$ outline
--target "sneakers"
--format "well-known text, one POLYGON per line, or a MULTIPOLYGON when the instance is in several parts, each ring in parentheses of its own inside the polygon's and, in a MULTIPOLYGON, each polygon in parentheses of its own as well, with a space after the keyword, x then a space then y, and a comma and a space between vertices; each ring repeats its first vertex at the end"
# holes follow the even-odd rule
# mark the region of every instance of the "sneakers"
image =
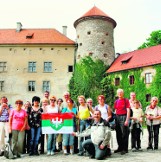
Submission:
POLYGON ((118 153, 122 151, 118 149, 113 151, 115 152, 113 153, 118 153))
POLYGON ((139 151, 144 151, 140 148, 136 149, 139 151))
POLYGON ((3 156, 4 155, 4 151, 1 151, 0 154, 0 156, 3 156))
POLYGON ((51 155, 51 152, 49 150, 47 153, 47 156, 51 155))
POLYGON ((147 149, 148 150, 153 150, 153 147, 152 146, 148 146, 147 149))
POLYGON ((76 155, 81 156, 85 155, 84 154, 83 152, 80 152, 76 155))
POLYGON ((52 151, 51 154, 52 155, 56 154, 52 151))
POLYGON ((70 149, 70 154, 73 155, 74 153, 73 149, 70 149))
POLYGON ((127 152, 123 150, 122 152, 121 150, 121 155, 123 155, 127 153, 127 152))
POLYGON ((64 151, 64 155, 68 155, 68 153, 66 149, 64 151))
POLYGON ((136 148, 132 148, 132 152, 136 152, 138 150, 136 148))

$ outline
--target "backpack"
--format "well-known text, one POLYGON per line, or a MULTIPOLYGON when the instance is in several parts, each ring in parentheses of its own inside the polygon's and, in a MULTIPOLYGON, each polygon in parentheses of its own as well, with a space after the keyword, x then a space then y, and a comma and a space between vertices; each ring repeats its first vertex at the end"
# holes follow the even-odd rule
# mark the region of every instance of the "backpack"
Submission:
POLYGON ((14 159, 14 155, 12 150, 11 147, 10 143, 6 143, 5 145, 4 156, 8 159, 14 159))

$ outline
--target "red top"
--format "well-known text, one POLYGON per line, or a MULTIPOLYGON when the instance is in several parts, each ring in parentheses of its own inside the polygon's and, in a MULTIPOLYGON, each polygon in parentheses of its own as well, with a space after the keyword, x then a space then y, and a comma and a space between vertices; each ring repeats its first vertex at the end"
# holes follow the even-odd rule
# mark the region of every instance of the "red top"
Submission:
POLYGON ((119 99, 115 101, 114 106, 114 107, 116 110, 116 115, 122 115, 127 114, 127 110, 125 109, 130 108, 130 104, 128 99, 122 98, 124 99, 119 99))

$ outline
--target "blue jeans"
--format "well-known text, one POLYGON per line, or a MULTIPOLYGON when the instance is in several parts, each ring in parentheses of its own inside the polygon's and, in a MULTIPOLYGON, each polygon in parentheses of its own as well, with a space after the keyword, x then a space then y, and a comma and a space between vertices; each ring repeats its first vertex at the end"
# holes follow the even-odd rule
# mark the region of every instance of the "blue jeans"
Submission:
POLYGON ((48 134, 47 145, 47 151, 54 152, 56 144, 56 134, 48 134))
MULTIPOLYGON (((84 131, 89 125, 88 120, 80 120, 79 127, 79 129, 80 133, 84 131)), ((79 146, 79 152, 82 153, 83 151, 82 142, 83 144, 84 139, 84 137, 80 137, 79 146)), ((88 139, 90 137, 86 137, 85 139, 88 139)))
POLYGON ((63 146, 69 146, 67 145, 71 146, 74 145, 74 136, 70 134, 63 134, 63 146))
POLYGON ((41 127, 35 127, 31 128, 31 140, 30 145, 32 153, 34 151, 35 152, 39 151, 37 149, 40 136, 41 131, 41 127))
POLYGON ((100 149, 98 146, 98 145, 93 144, 92 140, 90 139, 85 140, 82 144, 82 147, 93 157, 98 160, 101 160, 108 155, 107 147, 103 148, 105 149, 100 149))

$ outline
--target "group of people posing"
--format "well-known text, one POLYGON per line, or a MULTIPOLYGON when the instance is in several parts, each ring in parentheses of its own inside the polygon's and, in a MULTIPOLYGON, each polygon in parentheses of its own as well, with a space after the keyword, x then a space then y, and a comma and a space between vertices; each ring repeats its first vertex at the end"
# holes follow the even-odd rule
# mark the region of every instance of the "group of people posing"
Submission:
POLYGON ((110 121, 113 117, 113 111, 115 114, 115 121, 111 121, 115 123, 116 138, 118 145, 117 150, 114 150, 114 153, 119 153, 122 155, 128 153, 129 135, 131 131, 131 146, 132 151, 141 151, 141 140, 142 124, 144 117, 146 118, 147 128, 149 134, 148 145, 147 149, 158 150, 159 136, 159 132, 161 116, 161 109, 157 106, 158 101, 158 97, 152 97, 150 103, 144 111, 139 100, 136 99, 136 94, 133 92, 130 93, 130 99, 124 98, 124 93, 123 89, 117 89, 117 95, 118 99, 114 102, 114 108, 112 109, 109 105, 105 103, 105 99, 104 95, 99 95, 97 98, 98 102, 97 106, 93 106, 93 102, 91 98, 85 99, 84 95, 78 96, 78 105, 77 107, 76 102, 71 99, 69 92, 64 92, 64 99, 58 98, 57 100, 55 96, 50 96, 48 91, 45 92, 42 101, 39 96, 34 96, 31 102, 28 101, 24 104, 22 100, 15 100, 15 106, 11 106, 5 96, 1 97, 0 110, 0 155, 4 155, 5 143, 10 141, 15 158, 19 158, 22 154, 27 153, 31 156, 36 155, 43 154, 45 149, 45 140, 47 147, 47 155, 54 155, 56 151, 63 150, 63 155, 78 153, 78 156, 84 156, 84 155, 100 160, 111 154, 110 144, 111 134, 110 121), (41 125, 41 117, 42 113, 72 113, 73 117, 73 132, 69 134, 42 134, 41 125))

